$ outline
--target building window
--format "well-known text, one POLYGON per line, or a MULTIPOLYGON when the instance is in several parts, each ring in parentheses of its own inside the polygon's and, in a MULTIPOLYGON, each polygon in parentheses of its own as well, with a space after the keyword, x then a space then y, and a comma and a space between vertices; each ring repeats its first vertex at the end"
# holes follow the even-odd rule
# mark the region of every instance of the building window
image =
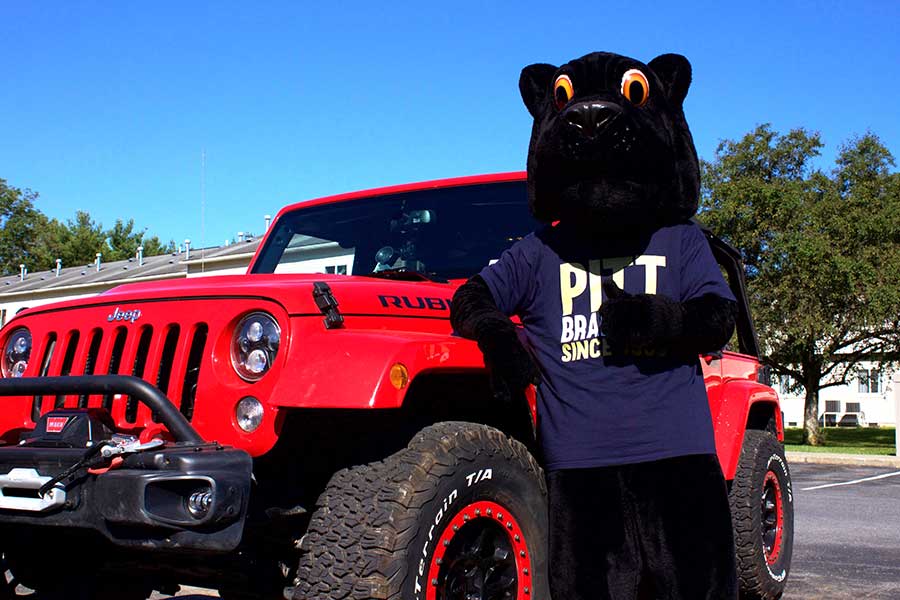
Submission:
POLYGON ((825 403, 826 406, 825 411, 831 413, 841 413, 841 402, 838 400, 827 400, 825 403))
POLYGON ((881 393, 881 373, 879 369, 875 368, 869 369, 861 369, 857 371, 858 389, 858 393, 871 394, 881 393))
POLYGON ((339 265, 329 265, 325 267, 325 274, 336 274, 347 275, 347 264, 341 264, 339 265))
POLYGON ((846 413, 861 413, 861 403, 857 402, 848 402, 846 405, 846 413))

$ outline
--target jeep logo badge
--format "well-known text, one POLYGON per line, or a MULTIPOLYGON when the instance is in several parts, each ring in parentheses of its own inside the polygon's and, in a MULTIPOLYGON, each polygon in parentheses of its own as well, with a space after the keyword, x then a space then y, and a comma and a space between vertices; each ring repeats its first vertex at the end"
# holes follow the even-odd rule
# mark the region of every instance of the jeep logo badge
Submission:
POLYGON ((127 321, 134 323, 142 314, 140 310, 136 309, 125 311, 121 311, 119 307, 116 307, 113 312, 107 318, 108 322, 119 321, 127 321))

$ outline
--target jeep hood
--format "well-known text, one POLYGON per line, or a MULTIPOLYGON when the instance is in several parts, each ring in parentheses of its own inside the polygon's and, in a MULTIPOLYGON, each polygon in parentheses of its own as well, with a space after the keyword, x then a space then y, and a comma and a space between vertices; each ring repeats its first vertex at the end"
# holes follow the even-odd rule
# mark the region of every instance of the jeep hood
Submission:
POLYGON ((407 313, 447 317, 450 299, 460 281, 441 283, 426 281, 401 281, 371 277, 317 274, 242 274, 227 276, 214 276, 130 284, 122 285, 93 297, 39 306, 23 312, 21 316, 36 315, 45 312, 76 309, 81 307, 107 305, 118 306, 123 310, 139 308, 141 303, 164 300, 256 298, 277 302, 292 316, 315 315, 321 314, 313 296, 314 282, 327 283, 339 305, 342 315, 381 315, 407 313))

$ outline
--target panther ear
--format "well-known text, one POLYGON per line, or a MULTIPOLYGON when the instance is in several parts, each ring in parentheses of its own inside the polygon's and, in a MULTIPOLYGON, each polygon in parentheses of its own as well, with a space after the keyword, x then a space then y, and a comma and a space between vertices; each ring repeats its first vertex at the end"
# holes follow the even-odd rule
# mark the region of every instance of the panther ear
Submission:
POLYGON ((530 114, 536 119, 542 114, 551 90, 552 78, 558 67, 549 64, 539 63, 527 66, 522 70, 519 81, 519 87, 522 98, 530 114))
POLYGON ((657 75, 662 82, 669 100, 676 105, 681 106, 687 94, 692 78, 692 71, 690 63, 684 56, 677 54, 663 54, 650 61, 648 65, 657 75))

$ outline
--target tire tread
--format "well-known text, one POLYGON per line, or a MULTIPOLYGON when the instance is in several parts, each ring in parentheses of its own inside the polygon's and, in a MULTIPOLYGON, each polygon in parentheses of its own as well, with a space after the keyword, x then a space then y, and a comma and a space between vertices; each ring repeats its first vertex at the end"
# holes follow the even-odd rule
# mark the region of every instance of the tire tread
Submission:
POLYGON ((318 500, 307 531, 300 543, 301 556, 295 586, 289 590, 291 600, 398 600, 409 573, 407 566, 408 546, 420 530, 415 511, 435 498, 440 478, 453 476, 462 466, 484 456, 498 456, 515 463, 539 481, 542 495, 547 493, 541 469, 524 445, 496 429, 484 425, 461 422, 441 422, 421 430, 404 449, 381 461, 342 470, 335 474, 318 500))

